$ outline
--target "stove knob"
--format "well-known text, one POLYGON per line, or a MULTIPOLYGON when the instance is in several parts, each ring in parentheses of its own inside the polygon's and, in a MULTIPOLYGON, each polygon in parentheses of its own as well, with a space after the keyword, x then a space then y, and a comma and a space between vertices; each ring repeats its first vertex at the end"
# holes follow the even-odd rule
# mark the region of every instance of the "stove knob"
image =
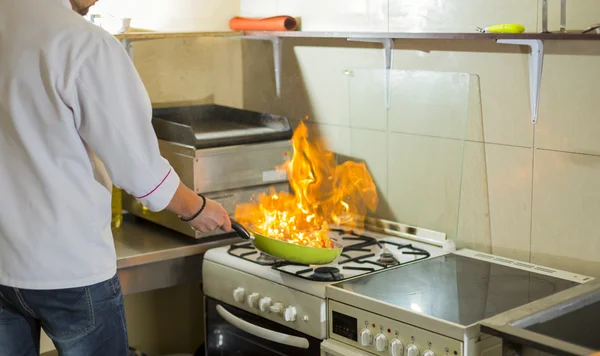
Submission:
POLYGON ((375 338, 375 346, 377 351, 380 352, 386 351, 388 346, 388 341, 385 335, 380 333, 375 338))
POLYGON ((235 301, 239 303, 243 303, 245 298, 245 289, 241 287, 237 287, 233 292, 233 296, 235 301))
POLYGON ((435 356, 435 353, 431 350, 426 350, 423 354, 423 356, 435 356))
POLYGON ((247 298, 248 305, 253 308, 257 308, 258 307, 259 295, 258 293, 251 293, 247 298))
POLYGON ((284 309, 284 307, 282 303, 276 303, 270 306, 270 311, 276 314, 282 314, 284 309))
POLYGON ((370 346, 373 342, 373 336, 370 330, 368 329, 363 329, 360 333, 360 342, 361 346, 365 346, 363 347, 370 346))
POLYGON ((295 307, 291 306, 290 306, 285 309, 284 314, 285 321, 289 322, 293 322, 296 320, 296 316, 297 312, 295 307))
POLYGON ((416 345, 412 344, 410 344, 407 348, 406 350, 407 356, 418 356, 420 355, 420 351, 416 345))
POLYGON ((402 343, 399 339, 393 339, 390 343, 390 356, 402 356, 404 353, 404 346, 402 343))
POLYGON ((259 300, 259 309, 263 312, 269 312, 270 310, 271 302, 271 298, 267 297, 264 297, 259 300))

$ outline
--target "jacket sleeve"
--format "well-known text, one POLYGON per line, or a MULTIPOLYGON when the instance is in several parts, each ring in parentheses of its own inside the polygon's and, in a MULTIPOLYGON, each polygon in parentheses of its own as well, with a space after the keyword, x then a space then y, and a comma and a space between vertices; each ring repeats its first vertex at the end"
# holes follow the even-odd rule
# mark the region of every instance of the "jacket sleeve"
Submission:
POLYGON ((142 82, 132 62, 120 44, 112 38, 104 38, 85 59, 77 72, 72 93, 75 97, 72 104, 76 127, 81 137, 104 164, 115 186, 125 190, 153 212, 163 210, 170 202, 180 182, 179 177, 167 161, 160 155, 157 138, 151 124, 152 110, 150 100, 142 82))

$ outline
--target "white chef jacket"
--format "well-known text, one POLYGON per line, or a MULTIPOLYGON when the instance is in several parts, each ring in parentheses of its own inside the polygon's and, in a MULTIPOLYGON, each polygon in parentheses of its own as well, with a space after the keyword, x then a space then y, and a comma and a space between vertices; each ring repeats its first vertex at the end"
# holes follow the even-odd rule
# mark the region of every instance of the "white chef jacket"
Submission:
POLYGON ((72 11, 68 0, 1 0, 0 5, 0 284, 24 289, 61 289, 95 284, 108 279, 116 273, 116 256, 111 230, 111 183, 136 197, 152 211, 162 210, 169 204, 179 184, 179 178, 167 161, 160 156, 156 137, 151 124, 151 104, 140 78, 125 51, 114 37, 72 11))

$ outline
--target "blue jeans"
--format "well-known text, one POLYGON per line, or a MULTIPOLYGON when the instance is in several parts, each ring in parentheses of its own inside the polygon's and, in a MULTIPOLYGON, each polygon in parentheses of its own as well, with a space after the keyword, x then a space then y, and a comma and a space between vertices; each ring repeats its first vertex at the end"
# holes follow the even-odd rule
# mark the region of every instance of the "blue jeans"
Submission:
POLYGON ((55 290, 29 290, 12 288, 0 285, 0 356, 38 356, 40 347, 39 340, 41 328, 50 337, 61 356, 128 356, 128 344, 124 308, 124 299, 117 275, 104 282, 85 287, 55 290))

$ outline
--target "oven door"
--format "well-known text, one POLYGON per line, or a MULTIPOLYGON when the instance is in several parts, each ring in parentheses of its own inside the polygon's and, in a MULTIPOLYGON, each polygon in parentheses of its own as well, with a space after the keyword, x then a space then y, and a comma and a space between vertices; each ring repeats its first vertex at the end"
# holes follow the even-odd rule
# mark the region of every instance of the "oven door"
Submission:
POLYGON ((267 356, 271 355, 290 356, 299 355, 303 356, 320 355, 320 340, 304 334, 269 320, 218 301, 209 297, 205 297, 205 328, 206 356, 267 356))

